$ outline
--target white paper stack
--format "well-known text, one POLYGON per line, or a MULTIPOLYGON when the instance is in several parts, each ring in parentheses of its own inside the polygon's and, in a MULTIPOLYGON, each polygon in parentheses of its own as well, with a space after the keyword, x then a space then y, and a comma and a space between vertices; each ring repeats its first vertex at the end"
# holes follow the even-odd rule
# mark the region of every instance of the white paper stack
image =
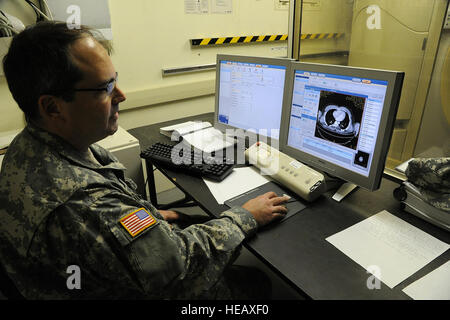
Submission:
POLYGON ((232 146, 235 144, 235 140, 224 135, 220 130, 216 129, 208 122, 193 121, 189 121, 183 123, 160 128, 160 133, 171 138, 172 141, 178 141, 182 138, 184 142, 204 152, 209 153, 227 148, 232 146))

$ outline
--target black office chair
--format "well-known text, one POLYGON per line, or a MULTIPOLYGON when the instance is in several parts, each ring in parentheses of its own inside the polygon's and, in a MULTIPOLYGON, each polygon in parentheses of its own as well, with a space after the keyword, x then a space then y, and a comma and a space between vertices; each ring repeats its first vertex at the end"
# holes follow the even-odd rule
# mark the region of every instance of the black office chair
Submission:
POLYGON ((18 290, 6 272, 2 264, 0 262, 0 286, 1 284, 0 290, 1 292, 7 299, 12 300, 24 300, 24 298, 20 292, 18 290))

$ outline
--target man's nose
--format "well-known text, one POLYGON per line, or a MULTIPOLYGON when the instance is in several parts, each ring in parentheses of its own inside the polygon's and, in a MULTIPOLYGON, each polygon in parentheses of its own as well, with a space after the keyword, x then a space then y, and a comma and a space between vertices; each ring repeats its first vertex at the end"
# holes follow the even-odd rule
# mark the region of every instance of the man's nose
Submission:
POLYGON ((120 103, 126 100, 126 97, 123 91, 119 88, 117 84, 116 83, 113 93, 113 103, 116 104, 120 103))

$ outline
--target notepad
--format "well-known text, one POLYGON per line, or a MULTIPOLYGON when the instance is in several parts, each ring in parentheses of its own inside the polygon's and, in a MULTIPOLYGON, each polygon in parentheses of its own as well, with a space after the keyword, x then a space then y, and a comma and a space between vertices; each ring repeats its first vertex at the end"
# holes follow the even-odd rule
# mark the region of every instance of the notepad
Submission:
POLYGON ((178 141, 183 136, 190 133, 201 130, 205 128, 211 127, 211 123, 202 121, 188 121, 182 123, 170 126, 162 127, 160 129, 160 133, 170 138, 174 141, 178 141))
POLYGON ((242 168, 235 168, 231 174, 221 182, 210 181, 204 178, 204 181, 213 195, 216 200, 219 204, 224 204, 225 201, 244 193, 255 188, 264 184, 270 181, 266 176, 261 175, 255 167, 244 167, 242 168))
POLYGON ((183 142, 188 144, 201 151, 209 153, 224 149, 233 146, 235 142, 234 138, 228 137, 219 130, 212 127, 209 122, 193 121, 190 121, 179 124, 160 128, 160 133, 171 138, 172 141, 178 141, 183 140, 183 142))
POLYGON ((226 136, 220 130, 210 127, 202 130, 194 131, 194 132, 183 135, 183 141, 200 150, 204 152, 209 153, 224 149, 232 146, 235 144, 235 140, 226 136))
POLYGON ((373 274, 381 281, 391 288, 397 285, 422 268, 450 248, 450 245, 441 241, 384 210, 326 239, 330 243, 368 271, 377 269, 379 274, 373 274))

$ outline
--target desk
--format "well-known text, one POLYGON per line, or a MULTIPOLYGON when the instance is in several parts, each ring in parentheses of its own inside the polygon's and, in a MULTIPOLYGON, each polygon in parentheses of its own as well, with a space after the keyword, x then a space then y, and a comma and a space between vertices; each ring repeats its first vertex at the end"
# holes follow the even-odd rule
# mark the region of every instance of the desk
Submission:
MULTIPOLYGON (((267 227, 259 231, 255 236, 244 243, 245 247, 272 269, 283 279, 301 294, 312 299, 411 299, 401 291, 408 285, 435 269, 450 259, 450 250, 443 254, 393 289, 382 283, 380 289, 369 290, 366 285, 369 274, 363 268, 324 239, 351 226, 385 209, 394 215, 447 243, 450 243, 450 233, 426 222, 401 210, 400 203, 393 198, 392 193, 398 184, 383 177, 380 189, 374 192, 359 189, 352 193, 339 203, 331 199, 332 193, 328 192, 312 203, 308 204, 306 209, 284 221, 267 227)), ((171 170, 159 168, 168 178, 172 179, 175 185, 195 200, 201 208, 211 215, 216 217, 228 207, 217 203, 202 179, 171 170)), ((140 141, 142 150, 157 142, 170 142, 169 138, 165 137, 159 133, 159 128, 165 126, 191 120, 213 121, 213 113, 185 118, 133 129, 128 131, 140 141)))

